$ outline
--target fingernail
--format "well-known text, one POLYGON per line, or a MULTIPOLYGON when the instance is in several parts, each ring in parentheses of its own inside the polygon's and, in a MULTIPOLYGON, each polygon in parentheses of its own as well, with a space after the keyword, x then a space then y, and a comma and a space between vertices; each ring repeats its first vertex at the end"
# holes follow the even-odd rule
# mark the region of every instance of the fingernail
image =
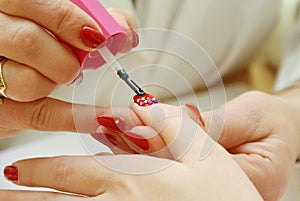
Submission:
POLYGON ((148 140, 137 134, 130 132, 124 132, 124 136, 129 140, 142 149, 146 151, 147 150, 149 150, 149 144, 148 140))
POLYGON ((83 80, 83 74, 81 70, 80 71, 80 72, 76 78, 69 84, 67 85, 70 86, 75 86, 81 84, 83 80))
POLYGON ((5 166, 4 173, 4 174, 7 180, 12 181, 18 181, 18 170, 16 166, 7 166, 6 168, 5 166))
POLYGON ((98 141, 104 143, 103 139, 104 140, 107 139, 112 145, 117 146, 118 144, 118 139, 114 136, 109 134, 101 133, 90 133, 91 136, 98 141))
POLYGON ((105 40, 104 36, 97 30, 88 26, 83 26, 80 32, 80 38, 84 44, 88 46, 88 47, 95 48, 101 45, 105 40))
POLYGON ((151 95, 146 93, 147 94, 140 95, 136 95, 133 97, 134 103, 136 103, 138 105, 143 107, 150 106, 154 104, 160 103, 160 101, 158 99, 151 95))
POLYGON ((104 116, 99 116, 101 117, 97 117, 97 121, 99 125, 103 126, 108 129, 116 132, 123 132, 125 129, 125 125, 123 121, 121 119, 117 118, 110 117, 104 116))
POLYGON ((110 142, 112 144, 115 146, 119 145, 118 144, 117 142, 118 142, 116 137, 112 135, 106 134, 104 134, 105 136, 110 142))
POLYGON ((132 42, 132 46, 133 48, 137 46, 139 43, 139 37, 137 33, 131 28, 131 39, 130 39, 132 42))
POLYGON ((205 122, 203 117, 200 112, 199 108, 195 105, 193 104, 188 104, 190 103, 184 105, 195 113, 193 114, 196 114, 199 120, 202 125, 202 127, 205 127, 205 122))

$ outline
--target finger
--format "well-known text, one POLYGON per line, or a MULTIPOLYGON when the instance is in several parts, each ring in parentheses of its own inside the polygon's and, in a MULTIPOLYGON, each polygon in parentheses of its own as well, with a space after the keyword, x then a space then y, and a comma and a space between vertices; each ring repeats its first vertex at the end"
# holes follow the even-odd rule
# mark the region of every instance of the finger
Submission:
POLYGON ((28 191, 3 191, 4 190, 0 191, 0 200, 17 201, 25 201, 23 200, 38 201, 44 200, 51 201, 82 201, 86 200, 85 198, 77 196, 75 196, 64 194, 49 192, 28 191))
POLYGON ((92 133, 91 135, 93 138, 107 146, 114 154, 133 154, 137 153, 137 152, 130 148, 126 142, 124 141, 120 135, 120 133, 116 133, 101 127, 100 125, 100 129, 98 126, 97 133, 92 133))
MULTIPOLYGON (((114 172, 104 167, 93 157, 71 157, 63 156, 65 157, 44 158, 30 159, 17 162, 8 167, 17 169, 18 175, 14 179, 14 183, 25 186, 34 187, 44 187, 70 193, 74 193, 82 195, 93 196, 99 195, 107 191, 110 185, 114 184, 114 188, 118 188, 118 184, 120 184, 122 175, 114 172)), ((5 177, 9 178, 7 173, 5 177)))
POLYGON ((137 29, 138 27, 138 23, 136 18, 132 13, 127 10, 118 8, 108 8, 107 10, 114 18, 118 23, 125 31, 129 31, 132 29, 137 29))
POLYGON ((259 100, 259 94, 252 95, 255 92, 251 92, 242 95, 233 100, 229 102, 225 105, 224 109, 218 109, 214 111, 204 113, 203 116, 205 120, 206 124, 205 129, 209 134, 212 137, 227 149, 229 149, 245 143, 255 141, 269 135, 269 130, 271 130, 267 128, 267 124, 262 123, 263 119, 261 113, 258 111, 262 111, 265 108, 260 108, 262 104, 257 104, 259 100), (264 125, 263 130, 259 131, 259 125, 264 125))
POLYGON ((172 155, 169 151, 163 139, 153 128, 145 126, 136 126, 129 131, 131 132, 125 132, 122 136, 124 140, 131 148, 132 149, 141 154, 147 154, 153 156, 170 159, 172 159, 172 155))
POLYGON ((122 46, 121 51, 121 52, 125 53, 129 51, 133 48, 137 46, 139 42, 139 37, 136 32, 136 31, 134 30, 138 28, 138 24, 135 16, 134 16, 128 11, 123 9, 117 8, 109 8, 108 10, 109 12, 122 28, 126 31, 128 35, 127 39, 122 46))
POLYGON ((10 15, 16 16, 28 19, 42 26, 49 30, 55 35, 59 38, 76 47, 87 51, 92 49, 84 44, 82 40, 79 39, 80 33, 83 26, 87 26, 95 28, 100 31, 99 27, 95 21, 83 11, 68 0, 59 0, 61 1, 53 0, 26 0, 28 1, 20 0, 16 0, 12 1, 6 0, 1 0, 0 5, 1 11, 10 15))
MULTIPOLYGON (((17 62, 24 64, 33 68, 49 79, 57 83, 70 83, 79 73, 80 66, 77 58, 70 50, 65 47, 54 38, 43 28, 27 20, 6 15, 0 12, 0 28, 2 31, 0 37, 0 55, 4 56, 17 62)), ((4 1, 0 1, 0 4, 4 1)))
POLYGON ((5 91, 6 94, 10 99, 18 101, 29 101, 36 100, 41 98, 46 97, 53 91, 56 86, 54 82, 48 79, 41 74, 37 71, 23 64, 9 60, 2 65, 3 77, 5 81, 7 87, 5 91))
POLYGON ((97 117, 97 121, 99 125, 97 132, 92 134, 95 139, 105 144, 116 154, 133 153, 138 153, 130 147, 124 139, 123 134, 124 132, 128 131, 132 128, 137 125, 141 125, 141 122, 137 116, 133 111, 128 108, 124 107, 116 107, 108 109, 103 115, 97 117))
POLYGON ((96 131, 98 125, 95 120, 97 115, 103 114, 107 109, 103 108, 85 105, 79 105, 61 101, 54 99, 48 98, 44 98, 36 101, 23 103, 5 99, 2 105, 0 105, 0 113, 3 114, 0 118, 1 120, 1 130, 8 130, 13 129, 22 130, 31 129, 35 130, 52 131, 66 131, 88 133, 92 133, 96 131))
POLYGON ((135 112, 137 113, 145 125, 152 127, 155 131, 161 135, 168 147, 174 159, 181 161, 188 160, 192 158, 194 160, 195 158, 199 159, 199 154, 204 141, 206 136, 201 127, 190 118, 181 107, 172 106, 163 104, 156 104, 151 106, 145 107, 140 107, 136 105, 134 107, 135 112))

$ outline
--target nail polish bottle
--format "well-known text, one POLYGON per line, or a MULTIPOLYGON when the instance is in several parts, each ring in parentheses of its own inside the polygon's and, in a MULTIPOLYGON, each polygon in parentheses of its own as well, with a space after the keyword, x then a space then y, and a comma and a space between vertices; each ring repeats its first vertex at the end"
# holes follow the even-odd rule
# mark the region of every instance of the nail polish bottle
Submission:
MULTIPOLYGON (((69 0, 76 5, 84 11, 94 19, 99 25, 102 30, 104 36, 106 40, 105 45, 110 51, 115 56, 121 49, 123 45, 127 39, 127 34, 119 25, 101 4, 98 0, 69 0)), ((97 51, 91 52, 84 51, 77 48, 69 45, 69 46, 74 52, 77 55, 83 70, 88 69, 96 69, 105 64, 105 62, 101 55, 97 51)))

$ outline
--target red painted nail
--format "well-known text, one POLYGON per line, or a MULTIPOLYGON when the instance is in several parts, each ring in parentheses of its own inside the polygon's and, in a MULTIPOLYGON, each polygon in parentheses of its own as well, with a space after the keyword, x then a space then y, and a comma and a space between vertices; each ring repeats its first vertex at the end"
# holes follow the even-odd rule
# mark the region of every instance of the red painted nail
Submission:
POLYGON ((140 106, 144 107, 159 103, 161 102, 156 98, 153 96, 149 94, 146 93, 142 95, 136 95, 133 97, 134 103, 135 103, 140 106))
POLYGON ((124 132, 124 136, 129 140, 142 149, 146 151, 147 150, 149 150, 149 144, 148 140, 137 134, 130 132, 124 132))
POLYGON ((6 168, 5 166, 4 173, 4 174, 7 180, 12 181, 18 181, 18 171, 17 167, 13 166, 7 166, 6 168))
POLYGON ((131 28, 132 40, 132 46, 133 48, 137 46, 139 43, 139 37, 137 33, 132 29, 131 28))
POLYGON ((106 143, 109 143, 105 140, 108 140, 112 145, 117 146, 118 146, 118 141, 117 137, 109 134, 101 133, 90 133, 91 136, 98 141, 105 144, 106 145, 110 147, 111 147, 110 143, 109 145, 106 143))
POLYGON ((118 144, 117 142, 118 142, 116 137, 112 135, 106 134, 104 134, 106 137, 110 142, 112 144, 115 146, 119 145, 118 144))
POLYGON ((88 26, 83 26, 80 32, 80 38, 84 44, 88 46, 88 47, 95 48, 101 45, 105 40, 104 36, 97 30, 88 26))
POLYGON ((123 132, 125 129, 125 125, 123 121, 121 119, 117 118, 110 117, 104 116, 99 116, 101 117, 97 117, 97 121, 99 125, 103 126, 110 130, 117 132, 123 132))
POLYGON ((203 117, 200 112, 198 107, 196 105, 192 104, 186 104, 184 105, 190 109, 195 112, 198 117, 200 122, 202 125, 202 127, 205 127, 205 122, 203 117))

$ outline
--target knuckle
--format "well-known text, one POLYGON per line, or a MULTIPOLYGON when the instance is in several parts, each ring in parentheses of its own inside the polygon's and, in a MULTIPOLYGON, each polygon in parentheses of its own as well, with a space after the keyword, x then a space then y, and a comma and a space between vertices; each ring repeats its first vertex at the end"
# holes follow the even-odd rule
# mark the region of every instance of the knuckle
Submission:
POLYGON ((67 68, 61 75, 63 76, 56 77, 58 83, 61 84, 67 84, 73 81, 79 73, 79 65, 78 63, 78 68, 75 69, 75 68, 70 69, 70 67, 67 71, 67 68))
POLYGON ((69 162, 63 157, 59 157, 55 159, 54 164, 53 164, 55 168, 53 168, 51 175, 52 178, 55 183, 59 188, 63 188, 68 186, 70 182, 71 172, 71 168, 69 162))
POLYGON ((37 25, 33 23, 28 21, 29 22, 23 22, 18 25, 20 26, 16 26, 14 31, 12 33, 10 38, 10 42, 12 46, 13 47, 17 47, 21 49, 23 54, 31 57, 28 58, 31 58, 37 47, 35 46, 37 45, 39 40, 40 40, 40 33, 41 33, 40 29, 37 25))
POLYGON ((53 1, 53 5, 52 6, 53 10, 58 11, 58 13, 56 16, 54 23, 53 28, 58 35, 59 35, 64 32, 67 28, 70 28, 66 25, 69 25, 73 18, 72 13, 71 6, 70 8, 69 4, 63 3, 60 1, 53 1))
POLYGON ((20 79, 16 82, 15 80, 14 86, 10 87, 10 91, 13 95, 13 99, 19 101, 24 101, 26 102, 35 100, 46 96, 50 94, 54 88, 56 84, 51 85, 47 85, 47 87, 43 87, 42 91, 40 86, 41 82, 41 78, 40 74, 36 71, 32 69, 28 68, 23 68, 21 74, 22 72, 22 76, 20 76, 20 79))
POLYGON ((31 118, 27 118, 29 119, 29 123, 28 123, 32 129, 37 130, 42 130, 44 129, 46 124, 48 125, 52 123, 51 119, 53 115, 54 110, 50 110, 50 105, 46 99, 42 100, 44 101, 39 101, 35 106, 33 113, 31 114, 31 118))

